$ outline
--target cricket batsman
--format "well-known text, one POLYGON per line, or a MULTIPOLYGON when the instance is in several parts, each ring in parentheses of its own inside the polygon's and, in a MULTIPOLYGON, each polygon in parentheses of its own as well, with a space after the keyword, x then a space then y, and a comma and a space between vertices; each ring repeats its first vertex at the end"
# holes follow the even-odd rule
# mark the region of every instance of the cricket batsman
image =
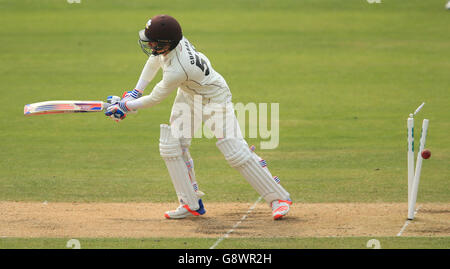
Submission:
POLYGON ((275 220, 280 219, 287 214, 292 203, 289 193, 280 185, 277 177, 273 177, 268 169, 264 160, 259 157, 243 138, 233 109, 231 92, 224 78, 214 70, 208 58, 194 47, 182 33, 182 29, 176 19, 168 15, 156 15, 147 22, 145 29, 139 31, 139 43, 143 51, 148 55, 148 59, 144 67, 134 90, 125 93, 121 98, 114 96, 107 97, 111 104, 104 114, 118 121, 123 120, 129 112, 134 112, 140 109, 152 107, 160 103, 172 92, 177 89, 177 94, 175 98, 170 117, 170 125, 160 124, 160 154, 166 165, 181 206, 164 214, 167 219, 181 219, 190 216, 197 216, 205 214, 206 210, 201 198, 205 194, 199 190, 195 176, 194 165, 189 150, 196 126, 196 120, 200 118, 200 123, 208 121, 215 115, 224 115, 226 120, 217 120, 212 127, 215 136, 218 140, 216 144, 230 166, 238 170, 241 174, 268 204, 272 210, 272 216, 275 220), (144 90, 157 73, 161 67, 163 74, 162 79, 153 89, 149 95, 143 96, 144 90))

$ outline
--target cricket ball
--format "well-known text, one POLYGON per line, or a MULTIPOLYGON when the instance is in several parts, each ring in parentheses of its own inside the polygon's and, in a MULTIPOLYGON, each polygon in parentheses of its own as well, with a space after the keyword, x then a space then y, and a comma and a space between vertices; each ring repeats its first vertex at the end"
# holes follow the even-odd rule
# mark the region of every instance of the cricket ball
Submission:
POLYGON ((427 159, 430 158, 431 154, 431 151, 427 149, 426 149, 424 150, 423 150, 421 154, 423 159, 427 159))

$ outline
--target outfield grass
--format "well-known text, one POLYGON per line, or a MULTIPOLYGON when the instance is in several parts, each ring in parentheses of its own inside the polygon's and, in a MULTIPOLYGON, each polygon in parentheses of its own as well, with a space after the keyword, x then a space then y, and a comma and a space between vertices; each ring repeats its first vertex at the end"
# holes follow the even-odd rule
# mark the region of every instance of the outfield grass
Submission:
MULTIPOLYGON (((381 4, 369 4, 366 0, 249 1, 171 1, 167 2, 103 0, 95 1, 82 0, 81 5, 52 0, 0 0, 0 86, 4 102, 0 122, 0 201, 99 202, 167 202, 176 200, 173 188, 158 150, 159 124, 167 122, 174 94, 158 106, 138 113, 117 124, 102 115, 57 115, 25 118, 22 113, 24 104, 45 100, 70 99, 100 100, 111 94, 119 95, 134 87, 146 59, 137 44, 137 33, 151 16, 160 13, 172 14, 180 21, 184 33, 212 62, 215 69, 225 77, 232 90, 234 102, 280 103, 280 144, 275 150, 259 150, 259 139, 248 139, 257 146, 258 153, 266 159, 273 174, 278 175, 295 202, 405 202, 407 195, 406 152, 406 117, 424 100, 427 104, 416 119, 416 138, 423 118, 430 119, 427 147, 432 151, 432 159, 424 161, 418 201, 450 203, 450 147, 449 143, 450 93, 449 89, 450 13, 444 9, 444 0, 419 1, 383 0, 381 4)), ((201 189, 207 193, 205 200, 218 202, 255 201, 258 195, 240 175, 229 167, 211 139, 195 139, 191 148, 201 189)), ((435 246, 422 238, 412 238, 412 246, 435 246)), ((300 239, 293 239, 290 246, 306 247, 300 239)), ((449 246, 448 239, 442 239, 435 247, 449 246)), ((159 80, 159 74, 147 91, 159 80)))
MULTIPOLYGON (((216 249, 370 249, 376 247, 373 245, 368 245, 369 240, 374 239, 370 237, 356 237, 332 238, 288 238, 266 239, 250 238, 228 239, 222 242, 216 249)), ((129 238, 103 238, 99 239, 87 238, 78 239, 80 249, 208 249, 215 244, 215 239, 184 238, 180 239, 174 238, 145 238, 141 239, 129 238)), ((375 239, 379 241, 379 247, 382 249, 448 249, 450 242, 449 237, 381 237, 375 239)), ((70 244, 67 248, 67 244, 70 239, 58 238, 35 238, 31 239, 15 238, 7 238, 5 239, 0 239, 0 249, 65 249, 75 247, 70 244)))

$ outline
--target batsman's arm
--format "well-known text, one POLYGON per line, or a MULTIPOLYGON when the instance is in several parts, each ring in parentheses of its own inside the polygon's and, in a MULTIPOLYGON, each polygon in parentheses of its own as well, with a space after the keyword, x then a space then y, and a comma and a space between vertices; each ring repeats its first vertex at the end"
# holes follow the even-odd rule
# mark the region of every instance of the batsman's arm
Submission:
POLYGON ((126 102, 126 107, 130 110, 136 110, 151 107, 158 104, 170 95, 173 91, 179 87, 182 82, 186 80, 186 77, 184 73, 176 72, 164 72, 163 76, 163 80, 162 80, 156 85, 151 93, 138 99, 126 102))
POLYGON ((142 71, 139 79, 136 85, 135 89, 142 91, 146 90, 145 89, 148 85, 153 79, 156 75, 161 66, 160 65, 159 57, 153 55, 151 56, 150 56, 145 65, 142 71))

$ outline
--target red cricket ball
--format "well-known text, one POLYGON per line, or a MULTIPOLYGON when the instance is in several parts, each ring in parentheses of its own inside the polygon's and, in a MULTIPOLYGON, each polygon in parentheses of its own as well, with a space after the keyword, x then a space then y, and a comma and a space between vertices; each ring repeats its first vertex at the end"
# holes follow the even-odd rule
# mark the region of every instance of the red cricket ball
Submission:
POLYGON ((421 154, 423 159, 427 159, 430 158, 431 154, 431 151, 427 149, 424 149, 421 154))

